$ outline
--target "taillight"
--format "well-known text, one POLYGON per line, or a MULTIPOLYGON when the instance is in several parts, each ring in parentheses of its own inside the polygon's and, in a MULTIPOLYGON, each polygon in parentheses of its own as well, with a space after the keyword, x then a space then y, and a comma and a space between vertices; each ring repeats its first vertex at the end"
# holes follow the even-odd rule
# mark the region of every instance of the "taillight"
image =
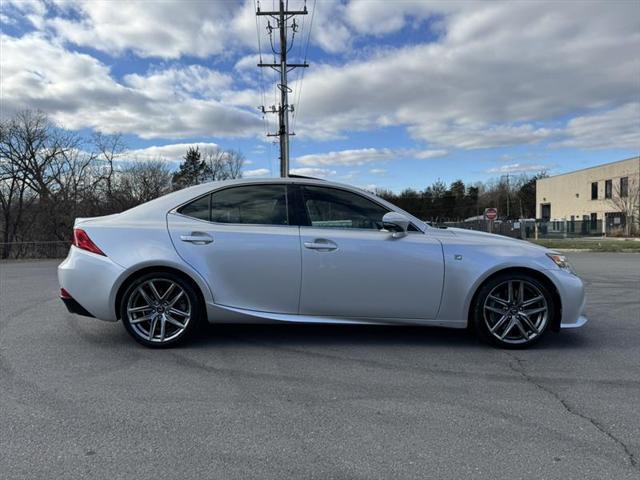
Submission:
POLYGON ((74 234, 73 245, 80 249, 84 250, 100 255, 106 256, 106 254, 97 246, 95 244, 84 230, 78 228, 74 228, 74 234))

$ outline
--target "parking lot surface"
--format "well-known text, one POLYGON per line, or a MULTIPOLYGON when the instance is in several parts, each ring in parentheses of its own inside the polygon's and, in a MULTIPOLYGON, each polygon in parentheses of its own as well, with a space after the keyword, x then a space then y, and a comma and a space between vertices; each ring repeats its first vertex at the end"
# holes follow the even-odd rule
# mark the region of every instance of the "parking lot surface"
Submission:
POLYGON ((589 479, 640 479, 640 254, 571 253, 570 258, 587 283, 589 324, 579 330, 550 333, 538 347, 523 351, 496 350, 479 342, 465 332, 431 328, 287 325, 267 326, 210 326, 200 338, 184 347, 158 351, 145 349, 129 338, 121 325, 69 315, 57 297, 56 261, 0 262, 0 476, 7 479, 102 478, 168 479, 189 478, 252 479, 502 478, 589 479))

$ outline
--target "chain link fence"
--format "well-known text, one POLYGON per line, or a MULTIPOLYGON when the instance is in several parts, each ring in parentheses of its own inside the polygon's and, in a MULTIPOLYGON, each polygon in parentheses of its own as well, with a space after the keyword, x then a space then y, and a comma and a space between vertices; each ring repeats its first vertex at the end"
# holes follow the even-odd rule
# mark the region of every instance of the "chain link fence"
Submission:
POLYGON ((61 259, 66 257, 70 247, 70 242, 64 241, 31 241, 27 242, 0 242, 0 259, 61 259))
MULTIPOLYGON (((452 227, 494 233, 515 238, 524 239, 547 239, 593 237, 603 237, 603 220, 565 221, 537 221, 535 220, 503 221, 475 220, 464 222, 443 222, 440 226, 452 227)), ((608 234, 614 233, 612 230, 608 229, 608 234)))

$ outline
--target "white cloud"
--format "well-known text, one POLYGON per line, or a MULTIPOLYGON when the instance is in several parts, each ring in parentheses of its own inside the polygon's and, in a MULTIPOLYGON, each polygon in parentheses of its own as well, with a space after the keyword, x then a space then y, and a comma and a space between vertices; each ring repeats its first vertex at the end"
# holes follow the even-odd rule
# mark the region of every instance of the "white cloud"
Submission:
POLYGON ((390 149, 363 148, 365 149, 355 149, 329 152, 329 153, 305 155, 297 158, 296 162, 302 165, 311 166, 344 165, 348 165, 355 166, 389 160, 395 157, 395 152, 390 149))
MULTIPOLYGON (((46 29, 64 41, 80 46, 89 47, 113 55, 124 55, 131 52, 140 57, 153 57, 165 59, 176 59, 186 56, 205 58, 212 56, 227 56, 232 52, 256 47, 256 20, 253 0, 219 1, 214 2, 173 0, 134 2, 129 0, 96 0, 76 2, 65 0, 8 0, 12 5, 38 29, 46 29)), ((312 37, 315 45, 332 52, 342 51, 350 45, 354 33, 344 18, 345 7, 337 0, 322 0, 317 6, 312 37)), ((269 42, 266 30, 266 19, 260 18, 260 31, 262 46, 266 49, 269 42)), ((287 3, 290 9, 301 10, 304 2, 300 0, 292 0, 287 3)), ((307 25, 311 18, 309 14, 305 19, 299 18, 300 24, 304 20, 307 25)), ((262 10, 271 8, 267 1, 262 10)))
MULTIPOLYGON (((376 148, 365 148, 361 149, 352 149, 315 154, 304 155, 295 159, 296 163, 308 166, 327 166, 331 165, 340 166, 358 166, 389 161, 404 158, 427 159, 441 157, 449 153, 445 150, 440 149, 435 150, 376 148)), ((374 173, 375 169, 370 171, 374 173)))
POLYGON ((17 20, 14 18, 7 15, 3 13, 0 13, 0 22, 8 25, 12 25, 17 23, 17 20))
POLYGON ((388 172, 387 171, 386 169, 375 168, 370 170, 370 173, 376 175, 384 175, 388 172))
POLYGON ((589 149, 618 148, 634 149, 640 152, 640 103, 634 102, 618 108, 594 114, 577 117, 569 121, 565 133, 568 138, 553 145, 555 146, 584 148, 589 149))
POLYGON ((188 97, 212 99, 219 99, 222 91, 227 91, 232 83, 232 76, 197 65, 191 65, 183 67, 174 66, 163 70, 157 70, 150 72, 145 75, 135 74, 126 75, 123 80, 128 86, 144 92, 150 96, 159 99, 168 95, 173 97, 177 96, 183 98, 188 97))
POLYGON ((357 188, 373 193, 375 193, 377 189, 378 191, 379 186, 376 184, 368 184, 364 185, 358 185, 357 188))
POLYGON ((147 160, 164 159, 169 161, 178 162, 182 162, 185 155, 189 147, 197 147, 202 152, 211 149, 216 149, 220 147, 216 144, 212 143, 197 142, 199 143, 178 143, 159 146, 152 146, 144 148, 128 150, 121 155, 121 159, 132 160, 130 159, 147 160))
POLYGON ((2 10, 3 22, 9 24, 14 24, 18 23, 18 18, 21 20, 26 18, 35 28, 42 28, 46 11, 46 5, 41 0, 2 0, 2 10))
POLYGON ((550 167, 546 165, 538 164, 528 164, 514 163, 492 168, 486 170, 486 173, 501 174, 512 174, 534 172, 538 172, 548 170, 550 167))
POLYGON ((489 148, 507 146, 517 144, 526 144, 537 143, 555 134, 554 130, 547 128, 537 128, 530 124, 518 125, 505 124, 491 125, 480 122, 469 124, 463 124, 453 122, 449 123, 409 127, 409 131, 418 138, 435 139, 440 143, 466 149, 489 148))
MULTIPOLYGON (((585 148, 636 148, 638 141, 633 103, 637 105, 640 40, 640 21, 636 2, 504 2, 396 0, 392 2, 321 0, 316 6, 311 44, 328 52, 345 54, 319 62, 314 60, 305 78, 297 134, 316 139, 344 138, 348 132, 403 125, 415 139, 428 142, 431 153, 453 148, 473 149, 556 141, 555 146, 585 148), (385 45, 385 34, 430 29, 431 40, 398 48, 385 45), (362 37, 376 37, 377 44, 363 42, 362 37)), ((3 114, 24 108, 40 108, 70 128, 93 128, 106 132, 122 131, 148 138, 180 138, 204 136, 251 136, 263 130, 255 107, 263 103, 256 88, 256 36, 253 0, 234 2, 186 2, 182 1, 142 2, 94 0, 89 2, 4 0, 2 13, 5 24, 26 19, 39 31, 19 38, 2 36, 3 114), (114 55, 174 60, 193 57, 235 64, 228 74, 199 65, 185 66, 167 62, 145 74, 133 73, 117 81, 106 64, 87 54, 68 50, 76 45, 114 55)), ((381 149, 377 160, 356 150, 300 158, 305 166, 356 165, 386 160, 381 149)), ((260 19, 263 52, 268 48, 264 17, 260 19)), ((436 154, 412 152, 413 158, 435 158, 436 154)), ((290 0, 290 8, 302 8, 302 0, 290 0)), ((308 24, 310 15, 298 19, 308 24)), ((300 86, 293 82, 294 96, 300 86)))
POLYGON ((89 55, 67 51, 62 45, 39 34, 29 34, 19 38, 1 35, 2 55, 0 66, 2 70, 3 114, 8 114, 25 108, 40 109, 49 113, 64 126, 71 129, 92 128, 107 133, 119 132, 136 134, 143 138, 181 138, 193 136, 256 136, 262 129, 261 121, 256 114, 215 99, 217 88, 225 92, 223 96, 232 96, 231 91, 223 89, 230 83, 225 75, 203 67, 172 67, 163 71, 154 71, 148 75, 128 75, 122 84, 113 79, 109 67, 89 55))
POLYGON ((412 28, 423 27, 419 24, 428 18, 466 8, 474 7, 470 2, 465 3, 448 1, 396 0, 392 2, 373 2, 369 0, 353 0, 348 3, 346 10, 346 18, 350 26, 358 33, 364 35, 380 35, 392 33, 399 31, 411 23, 412 28))
POLYGON ((235 63, 234 68, 239 71, 244 71, 257 72, 257 66, 260 61, 260 56, 257 54, 250 54, 252 55, 247 55, 241 58, 235 63))
POLYGON ((344 51, 350 47, 353 39, 353 33, 346 23, 345 18, 345 7, 340 0, 321 0, 315 3, 316 9, 314 16, 314 22, 311 41, 327 52, 335 53, 344 51))
POLYGON ((241 14, 232 2, 186 2, 180 1, 142 2, 93 0, 85 2, 66 3, 66 7, 74 13, 80 20, 66 16, 54 16, 46 20, 46 25, 61 38, 77 45, 86 46, 117 55, 130 51, 141 57, 155 57, 174 59, 186 55, 201 57, 222 54, 227 46, 235 40, 232 23, 235 14, 241 14))
POLYGON ((290 174, 312 177, 320 177, 322 178, 332 176, 334 176, 338 173, 334 170, 327 169, 321 168, 303 167, 301 168, 296 168, 290 169, 290 174))
POLYGON ((425 159, 436 158, 448 155, 448 150, 438 149, 432 150, 424 150, 418 151, 414 153, 414 157, 420 159, 425 159))
MULTIPOLYGON (((577 111, 597 111, 622 105, 637 100, 640 41, 640 17, 633 2, 438 2, 426 4, 414 18, 425 19, 435 14, 442 17, 442 37, 434 42, 381 51, 340 65, 314 65, 305 76, 298 130, 299 135, 322 139, 342 136, 346 131, 375 129, 383 126, 404 125, 415 138, 444 146, 471 149, 548 141, 557 134, 557 120, 572 115, 577 111)), ((395 31, 408 23, 408 13, 420 2, 351 2, 349 8, 372 9, 372 17, 357 26, 365 33, 375 18, 383 18, 382 31, 395 31)))
POLYGON ((258 168, 260 169, 255 169, 251 170, 243 171, 243 176, 248 177, 266 177, 270 176, 271 173, 269 169, 263 168, 258 168))

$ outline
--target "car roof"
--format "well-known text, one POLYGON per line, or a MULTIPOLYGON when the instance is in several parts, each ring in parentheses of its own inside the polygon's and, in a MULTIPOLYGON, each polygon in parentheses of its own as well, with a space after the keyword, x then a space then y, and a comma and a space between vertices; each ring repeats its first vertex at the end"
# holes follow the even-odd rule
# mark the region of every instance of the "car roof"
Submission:
POLYGON ((230 186, 236 186, 257 184, 294 184, 315 185, 329 187, 334 187, 354 192, 369 198, 374 201, 382 204, 391 210, 400 212, 408 216, 415 223, 426 226, 424 222, 398 207, 371 193, 359 188, 350 185, 319 179, 296 176, 288 177, 274 177, 244 178, 209 182, 189 187, 173 192, 130 209, 121 214, 132 220, 149 220, 157 215, 164 217, 167 213, 184 204, 205 194, 230 186))

